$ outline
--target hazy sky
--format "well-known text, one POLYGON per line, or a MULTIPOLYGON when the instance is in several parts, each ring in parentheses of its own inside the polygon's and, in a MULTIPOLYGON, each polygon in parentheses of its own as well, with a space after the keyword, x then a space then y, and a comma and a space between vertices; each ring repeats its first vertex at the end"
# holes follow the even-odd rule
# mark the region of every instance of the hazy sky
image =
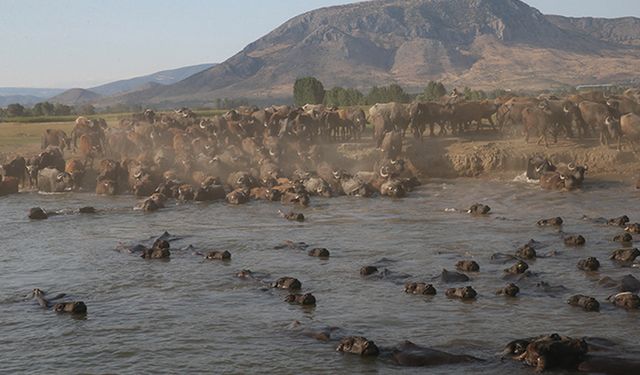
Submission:
MULTIPOLYGON (((303 12, 326 6, 356 2, 347 0, 108 0, 0 0, 0 87, 88 87, 116 80, 199 63, 222 62, 285 21, 303 12)), ((618 17, 632 15, 640 18, 640 0, 524 0, 546 14, 558 14, 572 16, 618 17)))

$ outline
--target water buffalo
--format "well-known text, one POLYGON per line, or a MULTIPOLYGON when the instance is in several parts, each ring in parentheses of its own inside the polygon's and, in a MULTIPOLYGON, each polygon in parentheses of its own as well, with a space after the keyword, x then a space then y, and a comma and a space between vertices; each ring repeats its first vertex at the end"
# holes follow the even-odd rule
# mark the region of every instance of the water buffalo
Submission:
POLYGON ((401 366, 416 367, 422 367, 464 363, 477 362, 482 360, 468 355, 457 355, 430 348, 417 345, 410 341, 404 341, 391 349, 391 358, 394 363, 401 366))
POLYGON ((1 169, 2 171, 1 175, 5 177, 14 177, 24 186, 26 181, 27 175, 27 164, 25 159, 21 156, 17 156, 6 164, 1 165, 1 169))
POLYGON ((476 298, 477 292, 470 286, 459 288, 450 288, 445 291, 445 295, 450 298, 454 298, 464 300, 472 300, 476 298))
POLYGON ((630 263, 634 261, 636 257, 640 256, 640 251, 636 248, 626 248, 624 249, 620 249, 616 250, 611 254, 610 259, 621 262, 626 263, 630 263))
POLYGON ((34 207, 29 210, 28 218, 34 220, 43 220, 48 219, 49 215, 46 211, 39 207, 34 207))
POLYGON ((105 195, 112 196, 117 194, 117 182, 102 176, 99 176, 97 180, 96 189, 96 195, 105 195))
POLYGON ((402 140, 401 133, 397 131, 389 131, 384 135, 379 147, 382 151, 384 157, 390 159, 394 160, 398 158, 402 151, 402 140))
POLYGON ((614 226, 625 227, 630 220, 628 216, 627 215, 623 215, 618 217, 608 219, 606 223, 606 224, 610 226, 614 226))
POLYGON ((308 193, 308 194, 312 196, 316 196, 331 197, 332 191, 330 185, 323 179, 319 177, 312 177, 307 178, 303 180, 303 184, 305 189, 308 193))
POLYGON ((502 295, 510 297, 516 297, 520 290, 518 286, 512 283, 509 283, 509 284, 502 288, 496 291, 496 295, 502 295))
POLYGON ((239 188, 232 191, 226 195, 226 201, 231 204, 237 205, 242 204, 249 202, 250 197, 249 192, 249 191, 243 188, 239 188))
POLYGON ((508 344, 503 354, 510 354, 513 359, 521 361, 530 366, 536 367, 536 371, 540 372, 553 369, 576 369, 578 365, 584 358, 588 351, 588 347, 585 341, 562 336, 555 334, 529 339, 515 340, 508 344))
POLYGON ((541 226, 562 226, 564 220, 560 217, 553 217, 555 218, 543 219, 539 220, 536 224, 536 225, 541 226))
POLYGON ((528 269, 529 267, 527 263, 523 261, 519 260, 518 262, 509 268, 505 269, 504 270, 505 273, 514 275, 517 274, 521 274, 525 273, 528 269))
POLYGON ((620 117, 620 121, 617 121, 613 118, 609 116, 605 119, 605 123, 610 131, 612 131, 612 136, 618 138, 618 148, 621 149, 623 140, 629 143, 633 151, 636 152, 636 145, 640 139, 640 116, 633 113, 629 113, 620 117))
POLYGON ((285 302, 287 302, 304 306, 312 306, 316 304, 316 298, 310 293, 307 293, 303 294, 290 294, 285 298, 285 302))
POLYGON ((346 173, 341 172, 337 174, 337 178, 340 184, 341 190, 345 194, 351 196, 371 197, 375 191, 370 184, 363 181, 359 178, 355 176, 352 176, 346 173))
POLYGON ((51 146, 33 158, 29 160, 26 167, 31 184, 33 186, 37 185, 38 173, 41 169, 48 168, 53 168, 62 171, 65 169, 65 161, 59 148, 51 146))
POLYGON ((274 288, 294 290, 298 290, 302 288, 302 284, 301 283, 298 279, 290 277, 283 277, 270 284, 271 287, 274 288))
POLYGON ((640 308, 640 297, 636 294, 629 292, 622 292, 608 297, 608 300, 614 304, 615 306, 624 308, 628 310, 636 310, 640 308))
POLYGON ((551 161, 546 158, 539 156, 535 156, 528 159, 526 177, 531 180, 539 180, 544 173, 556 171, 556 168, 551 161))
POLYGON ((74 128, 71 133, 71 135, 74 151, 78 146, 76 141, 84 135, 87 135, 91 140, 91 144, 96 147, 101 151, 104 150, 105 142, 105 137, 104 128, 106 128, 106 122, 102 119, 94 121, 82 116, 76 119, 74 128))
POLYGON ((9 176, 4 178, 1 174, 0 177, 0 196, 6 196, 4 195, 14 194, 19 192, 19 181, 17 178, 9 176))
POLYGON ((583 308, 586 311, 599 311, 600 307, 599 302, 595 298, 583 295, 578 294, 570 297, 567 302, 569 305, 583 308))
POLYGON ((577 264, 577 268, 584 271, 596 271, 599 269, 600 265, 599 261, 594 257, 588 257, 588 258, 580 260, 577 264))
POLYGON ((295 192, 285 191, 281 197, 281 202, 284 204, 294 204, 299 205, 303 207, 307 207, 310 203, 309 195, 305 192, 295 192))
POLYGON ((440 130, 439 135, 444 135, 446 132, 444 125, 448 120, 449 116, 447 111, 441 104, 434 102, 415 102, 410 105, 408 110, 410 121, 409 125, 413 131, 415 139, 423 140, 423 135, 427 125, 429 126, 430 136, 434 136, 434 130, 435 124, 439 124, 440 130))
POLYGON ((341 339, 340 343, 336 350, 340 352, 343 352, 355 354, 363 356, 377 356, 380 352, 378 348, 374 342, 363 337, 359 336, 349 336, 341 339))
POLYGON ((508 100, 499 107, 496 115, 497 123, 501 132, 504 131, 505 126, 511 125, 513 126, 518 125, 523 123, 522 112, 526 107, 535 106, 539 103, 536 99, 530 98, 520 98, 516 97, 508 100))
POLYGON ((409 294, 432 295, 436 295, 436 291, 435 287, 431 284, 427 284, 422 282, 408 282, 404 284, 404 292, 409 294))
POLYGON ((612 241, 617 242, 619 242, 625 244, 631 243, 633 240, 633 238, 631 234, 629 233, 622 233, 624 234, 620 234, 613 237, 612 241))
POLYGON ((362 109, 356 108, 354 109, 343 109, 338 111, 340 118, 344 121, 350 121, 353 126, 353 130, 352 137, 356 140, 360 140, 361 134, 365 131, 367 122, 365 113, 362 109))
POLYGON ((291 221, 304 222, 305 218, 303 214, 301 213, 297 213, 292 211, 286 213, 280 210, 279 211, 279 215, 287 220, 291 221))
POLYGON ((397 130, 403 137, 409 124, 410 120, 408 112, 404 105, 396 102, 384 103, 386 104, 377 103, 369 109, 369 122, 373 124, 374 130, 374 139, 378 148, 381 146, 384 136, 388 131, 397 130))
POLYGON ((208 252, 205 256, 205 259, 210 260, 230 260, 231 258, 231 254, 230 252, 225 250, 226 251, 212 251, 208 252))
POLYGON ((582 117, 586 124, 593 129, 599 131, 600 143, 604 145, 608 144, 611 135, 608 127, 606 123, 607 118, 612 116, 611 108, 604 104, 588 101, 584 101, 579 103, 578 107, 582 117))
POLYGON ((55 296, 51 297, 47 297, 45 292, 38 288, 37 288, 32 291, 31 296, 36 299, 39 305, 46 309, 51 308, 53 311, 61 313, 67 313, 83 315, 87 313, 87 307, 85 303, 81 301, 55 302, 65 297, 65 294, 59 294, 55 296))
POLYGON ((577 166, 573 163, 570 163, 567 168, 561 172, 557 171, 553 172, 547 172, 540 177, 540 186, 545 189, 550 190, 565 190, 570 191, 581 187, 583 183, 585 174, 588 170, 588 166, 577 166))
POLYGON ((94 163, 95 157, 102 153, 102 149, 100 145, 97 140, 93 137, 87 134, 84 134, 79 137, 80 144, 78 148, 80 157, 84 160, 85 168, 87 165, 92 168, 94 163))
POLYGON ((486 215, 490 212, 491 208, 487 205, 481 204, 476 203, 471 206, 467 212, 473 216, 481 216, 486 215))
POLYGON ((330 253, 328 249, 324 248, 314 248, 310 250, 309 249, 308 255, 311 256, 316 257, 323 258, 325 259, 330 257, 330 253))
POLYGON ((551 134, 554 138, 554 143, 557 143, 557 136, 558 132, 552 118, 552 113, 547 103, 544 102, 535 107, 527 107, 522 110, 522 118, 525 134, 525 142, 528 142, 531 132, 534 131, 538 134, 539 138, 537 142, 538 146, 543 140, 547 148, 548 146, 548 134, 551 134))
POLYGON ((205 180, 197 190, 195 191, 193 199, 196 201, 209 201, 220 200, 225 199, 226 193, 223 186, 219 184, 215 184, 214 181, 208 180, 210 181, 205 180))
POLYGON ((60 148, 61 152, 64 152, 65 147, 67 148, 71 148, 71 140, 63 130, 59 129, 46 129, 42 136, 41 147, 42 150, 46 149, 49 146, 54 146, 60 148))
POLYGON ((65 165, 65 172, 72 176, 71 177, 73 182, 73 190, 78 190, 82 186, 84 175, 85 177, 86 171, 84 165, 81 160, 77 159, 68 159, 65 165))
POLYGON ((478 272, 480 269, 479 265, 477 262, 470 260, 461 260, 456 263, 456 269, 466 272, 478 272))
POLYGON ((470 126, 474 121, 478 130, 481 128, 482 120, 487 120, 492 128, 495 129, 495 125, 493 121, 492 116, 496 113, 498 106, 492 102, 484 100, 486 101, 462 101, 455 103, 449 103, 445 106, 449 109, 448 119, 455 132, 455 130, 457 125, 457 132, 462 133, 465 129, 465 127, 470 126))
POLYGON ((586 242, 585 238, 581 235, 569 235, 564 238, 563 241, 566 246, 583 246, 586 242))
POLYGON ((44 168, 38 172, 38 177, 37 182, 38 190, 42 192, 60 192, 71 191, 73 187, 73 183, 71 175, 65 172, 61 172, 61 171, 54 168, 44 168))

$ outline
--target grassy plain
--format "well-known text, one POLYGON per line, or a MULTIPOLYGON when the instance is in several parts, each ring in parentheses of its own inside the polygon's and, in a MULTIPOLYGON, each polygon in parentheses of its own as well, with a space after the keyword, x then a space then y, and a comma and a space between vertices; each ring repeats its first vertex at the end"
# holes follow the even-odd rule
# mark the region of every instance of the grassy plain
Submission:
MULTIPOLYGON (((0 121, 0 162, 4 162, 8 159, 18 154, 25 156, 38 153, 40 149, 42 135, 46 129, 63 129, 69 136, 75 123, 75 119, 79 116, 49 116, 27 117, 18 117, 8 118, 0 121)), ((131 117, 131 113, 117 113, 113 114, 102 114, 86 117, 93 118, 104 118, 110 127, 115 126, 123 118, 131 117)), ((198 116, 205 117, 209 117, 226 112, 225 110, 196 110, 195 112, 198 116)))

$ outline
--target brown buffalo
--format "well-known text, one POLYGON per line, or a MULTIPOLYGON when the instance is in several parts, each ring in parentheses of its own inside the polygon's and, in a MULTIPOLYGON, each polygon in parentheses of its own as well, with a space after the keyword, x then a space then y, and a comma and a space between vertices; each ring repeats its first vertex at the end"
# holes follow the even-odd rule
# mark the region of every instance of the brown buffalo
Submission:
POLYGON ((41 148, 43 150, 50 146, 59 147, 63 153, 65 148, 71 148, 71 140, 63 130, 59 129, 46 129, 42 137, 41 148))
POLYGON ((553 121, 552 115, 553 115, 548 105, 544 103, 540 103, 537 107, 527 107, 522 110, 522 118, 525 134, 525 142, 529 142, 530 132, 535 131, 539 137, 537 144, 540 144, 543 140, 547 148, 548 146, 548 135, 551 134, 554 138, 554 143, 557 143, 557 129, 553 121))
POLYGON ((3 196, 11 194, 18 193, 19 189, 19 181, 17 178, 9 176, 4 176, 0 175, 0 196, 3 196))

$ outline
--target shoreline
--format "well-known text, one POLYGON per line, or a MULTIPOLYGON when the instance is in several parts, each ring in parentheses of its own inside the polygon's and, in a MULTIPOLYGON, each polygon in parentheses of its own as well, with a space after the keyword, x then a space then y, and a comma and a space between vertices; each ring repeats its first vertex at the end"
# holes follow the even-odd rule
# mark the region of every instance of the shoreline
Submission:
MULTIPOLYGON (((617 151, 617 145, 601 146, 596 138, 578 139, 559 139, 557 144, 550 144, 548 148, 531 141, 527 144, 523 138, 500 138, 494 133, 484 132, 461 137, 425 137, 422 142, 407 135, 403 142, 403 155, 408 169, 419 178, 424 179, 434 178, 449 179, 462 177, 511 179, 521 173, 526 171, 528 159, 536 155, 548 158, 555 163, 571 163, 586 164, 589 168, 587 174, 588 178, 605 181, 617 181, 634 183, 640 175, 640 154, 634 154, 626 144, 622 151, 617 151)), ((356 143, 330 143, 321 145, 324 158, 335 165, 352 172, 372 169, 374 164, 381 156, 381 151, 374 148, 373 142, 369 136, 356 143)), ((20 155, 26 158, 34 156, 40 151, 39 143, 26 143, 0 149, 0 162, 5 163, 15 156, 20 155)), ((65 158, 74 157, 69 151, 65 149, 65 158)))
MULTIPOLYGON (((473 178, 514 177, 526 171, 528 159, 537 155, 548 158, 554 163, 567 163, 574 162, 588 166, 587 178, 610 181, 635 181, 640 175, 640 158, 626 147, 621 151, 617 151, 616 145, 601 146, 596 139, 574 140, 561 140, 547 148, 533 142, 525 143, 524 139, 496 139, 482 136, 463 138, 425 138, 424 143, 417 140, 405 138, 403 147, 404 157, 408 162, 408 168, 420 178, 452 178, 469 177, 473 178)), ((323 146, 326 155, 334 146, 337 155, 336 162, 341 162, 349 168, 357 168, 363 166, 369 170, 381 152, 363 143, 345 143, 336 146, 332 145, 323 146)))

